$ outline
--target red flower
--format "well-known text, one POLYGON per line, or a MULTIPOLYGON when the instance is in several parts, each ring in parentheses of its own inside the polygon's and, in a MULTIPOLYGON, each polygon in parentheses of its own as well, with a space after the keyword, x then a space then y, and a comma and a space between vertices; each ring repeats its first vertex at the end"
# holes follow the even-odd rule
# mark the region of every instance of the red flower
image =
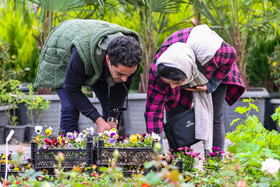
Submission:
POLYGON ((16 181, 16 184, 20 184, 20 181, 16 181))
POLYGON ((44 141, 46 144, 47 145, 51 146, 52 144, 52 142, 48 139, 44 139, 44 141))
POLYGON ((57 138, 52 140, 52 144, 57 147, 59 145, 59 141, 58 143, 57 138))

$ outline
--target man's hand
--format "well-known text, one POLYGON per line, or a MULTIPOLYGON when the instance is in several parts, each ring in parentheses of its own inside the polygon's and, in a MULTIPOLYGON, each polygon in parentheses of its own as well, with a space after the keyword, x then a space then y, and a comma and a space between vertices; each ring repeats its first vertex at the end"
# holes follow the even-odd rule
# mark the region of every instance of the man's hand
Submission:
POLYGON ((98 134, 101 133, 102 133, 106 130, 109 130, 107 131, 111 130, 111 126, 101 117, 99 117, 96 121, 98 134))
POLYGON ((116 128, 117 128, 117 126, 115 122, 111 121, 109 121, 108 124, 110 125, 111 129, 116 128))
POLYGON ((196 88, 185 88, 184 90, 195 92, 207 91, 207 86, 205 85, 199 85, 201 86, 196 86, 196 88))

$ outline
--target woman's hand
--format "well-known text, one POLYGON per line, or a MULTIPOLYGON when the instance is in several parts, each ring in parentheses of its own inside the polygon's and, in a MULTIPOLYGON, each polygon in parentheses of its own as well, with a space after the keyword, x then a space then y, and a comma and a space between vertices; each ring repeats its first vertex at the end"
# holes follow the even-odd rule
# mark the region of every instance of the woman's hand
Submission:
POLYGON ((205 85, 199 85, 201 86, 196 86, 196 88, 185 88, 184 90, 195 92, 207 91, 207 86, 205 85))

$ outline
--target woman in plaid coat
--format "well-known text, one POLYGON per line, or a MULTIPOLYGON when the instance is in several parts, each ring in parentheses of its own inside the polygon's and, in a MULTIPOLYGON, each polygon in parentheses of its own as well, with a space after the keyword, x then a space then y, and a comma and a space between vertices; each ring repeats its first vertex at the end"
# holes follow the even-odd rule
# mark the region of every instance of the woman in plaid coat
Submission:
MULTIPOLYGON (((155 57, 150 70, 148 90, 147 95, 145 116, 147 131, 149 133, 155 132, 161 134, 164 127, 163 120, 165 108, 167 112, 167 120, 171 115, 191 108, 195 93, 203 93, 206 97, 210 96, 212 101, 206 101, 210 106, 208 112, 213 111, 213 116, 205 114, 201 115, 211 119, 213 129, 209 131, 213 137, 213 141, 210 146, 219 147, 223 150, 224 148, 225 132, 223 120, 223 109, 224 99, 231 106, 239 99, 244 92, 245 88, 237 66, 235 62, 236 58, 236 53, 234 48, 227 43, 206 25, 201 25, 192 28, 188 28, 174 32, 165 40, 155 57), (197 83, 200 77, 204 82, 197 83), (190 81, 190 76, 194 77, 190 81), (197 71, 196 75, 192 74, 197 71)), ((199 111, 195 110, 196 118, 196 126, 197 124, 197 115, 199 111)), ((177 148, 171 146, 169 148, 177 148)))

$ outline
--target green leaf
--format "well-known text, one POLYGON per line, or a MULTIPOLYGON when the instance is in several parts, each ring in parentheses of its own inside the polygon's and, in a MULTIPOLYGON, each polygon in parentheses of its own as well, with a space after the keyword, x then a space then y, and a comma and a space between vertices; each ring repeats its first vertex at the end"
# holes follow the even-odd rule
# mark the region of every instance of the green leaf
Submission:
POLYGON ((243 107, 237 107, 235 110, 235 112, 240 112, 238 113, 242 114, 250 110, 250 108, 248 108, 245 106, 243 107))
POLYGON ((230 124, 230 127, 235 123, 239 121, 241 118, 236 118, 238 119, 234 119, 230 124))

